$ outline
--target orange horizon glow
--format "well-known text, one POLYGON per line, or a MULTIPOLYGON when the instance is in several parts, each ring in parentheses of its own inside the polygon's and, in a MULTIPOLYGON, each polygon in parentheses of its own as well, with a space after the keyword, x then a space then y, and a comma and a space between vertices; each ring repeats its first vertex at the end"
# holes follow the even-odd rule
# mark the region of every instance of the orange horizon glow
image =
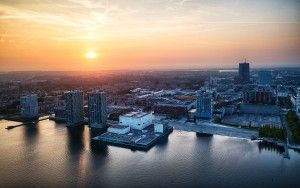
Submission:
POLYGON ((2 0, 0 4, 0 71, 35 70, 88 70, 152 69, 229 68, 234 67, 245 58, 249 59, 252 67, 293 66, 300 66, 300 11, 300 1, 284 0, 248 1, 244 0, 236 1, 231 0, 225 1, 167 0, 147 1, 119 0, 107 1, 95 0, 37 1, 31 0, 18 2, 7 0, 2 0))

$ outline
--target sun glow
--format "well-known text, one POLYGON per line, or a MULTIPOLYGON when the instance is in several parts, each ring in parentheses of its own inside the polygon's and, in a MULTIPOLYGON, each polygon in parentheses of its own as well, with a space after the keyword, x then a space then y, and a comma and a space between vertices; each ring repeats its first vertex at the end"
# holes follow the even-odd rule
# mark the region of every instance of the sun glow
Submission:
POLYGON ((88 51, 87 53, 86 51, 85 57, 88 59, 95 59, 97 57, 97 53, 94 51, 88 51))

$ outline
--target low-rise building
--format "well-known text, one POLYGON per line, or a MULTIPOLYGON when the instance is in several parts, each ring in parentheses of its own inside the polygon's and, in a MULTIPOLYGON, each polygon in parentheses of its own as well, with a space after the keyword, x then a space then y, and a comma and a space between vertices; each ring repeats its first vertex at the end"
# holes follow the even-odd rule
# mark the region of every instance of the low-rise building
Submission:
POLYGON ((289 95, 288 89, 285 87, 281 85, 278 85, 277 88, 277 97, 288 97, 289 95))
POLYGON ((164 133, 165 129, 166 129, 164 125, 160 123, 158 123, 154 125, 154 132, 157 133, 164 133))
POLYGON ((130 127, 129 126, 119 125, 111 125, 107 130, 107 132, 111 133, 120 134, 126 134, 130 131, 130 127))
POLYGON ((237 108, 237 106, 235 105, 229 105, 224 107, 225 111, 225 115, 231 115, 236 112, 237 108))
POLYGON ((130 112, 130 113, 123 115, 122 114, 119 118, 119 124, 122 125, 128 126, 133 129, 136 129, 141 130, 150 125, 151 124, 152 124, 154 118, 152 113, 138 112, 130 112))
POLYGON ((240 107, 240 113, 248 114, 252 114, 269 115, 276 115, 276 116, 280 114, 280 107, 279 107, 276 105, 272 105, 254 104, 241 104, 240 107))
POLYGON ((264 86, 260 85, 253 88, 244 88, 244 92, 243 99, 244 103, 255 104, 275 104, 276 100, 276 98, 274 90, 268 85, 264 86))

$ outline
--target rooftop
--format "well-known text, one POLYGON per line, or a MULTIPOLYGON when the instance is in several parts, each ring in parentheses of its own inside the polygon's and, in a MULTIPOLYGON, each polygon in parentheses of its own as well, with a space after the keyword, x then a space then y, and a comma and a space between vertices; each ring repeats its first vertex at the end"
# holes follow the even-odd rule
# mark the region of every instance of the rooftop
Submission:
POLYGON ((150 114, 151 113, 139 112, 132 112, 128 113, 122 116, 137 118, 139 118, 150 114))
POLYGON ((122 129, 129 127, 127 126, 116 124, 109 126, 109 128, 122 129))
POLYGON ((73 93, 71 94, 76 93, 82 93, 82 91, 80 90, 71 90, 69 91, 64 92, 67 93, 73 93))

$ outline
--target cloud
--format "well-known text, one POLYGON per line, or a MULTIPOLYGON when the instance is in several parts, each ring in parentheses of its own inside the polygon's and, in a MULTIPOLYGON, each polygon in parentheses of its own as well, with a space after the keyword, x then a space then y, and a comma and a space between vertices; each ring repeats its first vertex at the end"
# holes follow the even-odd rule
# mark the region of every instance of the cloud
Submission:
MULTIPOLYGON (((0 21, 8 21, 12 23, 16 20, 21 20, 42 25, 59 31, 64 30, 54 34, 52 38, 59 41, 66 40, 101 40, 107 37, 135 37, 146 36, 163 33, 187 33, 207 32, 219 30, 225 30, 226 25, 233 25, 232 28, 237 25, 272 24, 299 24, 299 18, 292 12, 285 15, 277 14, 271 15, 267 14, 265 10, 271 9, 272 12, 276 12, 279 7, 272 8, 264 7, 258 9, 256 4, 250 4, 249 11, 244 11, 249 2, 243 1, 236 4, 236 1, 174 0, 165 0, 155 1, 151 0, 139 1, 132 1, 124 0, 120 1, 80 0, 54 1, 55 0, 41 1, 26 1, 26 3, 18 3, 6 0, 0 2, 0 21)), ((292 5, 287 7, 293 11, 292 5)), ((10 24, 6 22, 2 24, 10 24)))

